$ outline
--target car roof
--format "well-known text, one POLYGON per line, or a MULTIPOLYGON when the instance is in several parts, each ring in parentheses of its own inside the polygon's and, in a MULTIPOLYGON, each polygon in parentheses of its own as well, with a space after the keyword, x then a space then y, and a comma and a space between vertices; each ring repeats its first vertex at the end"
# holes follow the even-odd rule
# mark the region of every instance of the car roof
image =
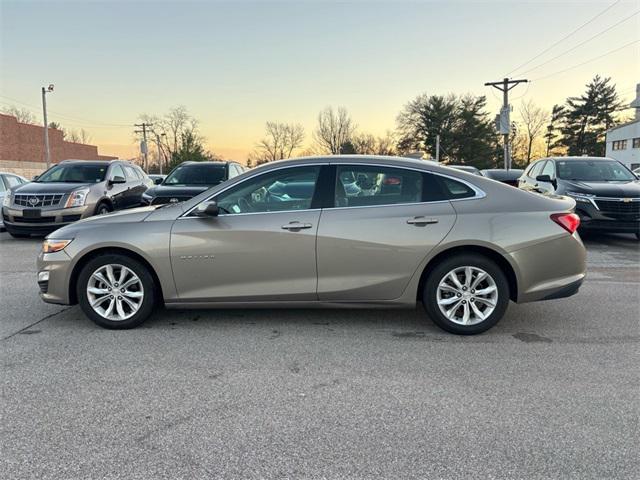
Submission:
POLYGON ((568 156, 564 157, 553 157, 543 158, 538 161, 544 160, 561 161, 580 161, 578 160, 587 161, 615 161, 615 159, 608 157, 602 157, 580 156, 568 156))

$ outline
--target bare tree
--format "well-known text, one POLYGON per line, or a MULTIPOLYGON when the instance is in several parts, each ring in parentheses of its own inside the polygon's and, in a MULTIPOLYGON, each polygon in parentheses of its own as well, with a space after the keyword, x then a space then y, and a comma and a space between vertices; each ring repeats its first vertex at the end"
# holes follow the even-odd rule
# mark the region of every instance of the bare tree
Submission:
MULTIPOLYGON (((156 146, 152 155, 157 155, 157 150, 159 147, 162 157, 157 159, 158 162, 171 163, 183 146, 184 140, 187 138, 198 144, 202 144, 204 140, 198 131, 198 121, 189 114, 185 106, 178 106, 171 109, 168 113, 163 116, 144 114, 139 115, 139 120, 152 126, 148 132, 147 140, 156 146)), ((138 142, 142 137, 139 133, 135 138, 138 142)), ((213 159, 217 157, 209 152, 206 153, 213 159)))
POLYGON ((520 109, 520 115, 522 120, 522 124, 526 135, 526 164, 529 164, 532 158, 534 145, 538 139, 542 137, 544 133, 546 124, 549 116, 547 112, 537 106, 530 100, 527 102, 522 102, 520 109))
POLYGON ((392 132, 387 132, 385 136, 381 137, 377 137, 371 134, 356 134, 352 136, 351 143, 356 154, 369 155, 395 155, 397 152, 396 147, 397 143, 397 139, 392 132))
POLYGON ((13 106, 3 107, 2 112, 7 115, 14 116, 18 122, 22 123, 31 124, 37 124, 36 117, 31 111, 24 108, 20 108, 13 106))
POLYGON ((319 113, 318 118, 318 124, 313 134, 314 139, 318 146, 321 150, 331 154, 340 154, 342 150, 343 145, 350 141, 356 129, 356 126, 345 108, 339 107, 335 112, 332 107, 328 107, 319 113))
POLYGON ((305 136, 304 129, 301 124, 288 124, 276 122, 266 122, 266 137, 261 140, 258 144, 256 150, 252 155, 257 164, 283 159, 290 158, 295 149, 301 148, 305 136))
POLYGON ((84 128, 79 131, 79 135, 80 143, 84 144, 88 144, 90 143, 92 139, 90 135, 84 128))

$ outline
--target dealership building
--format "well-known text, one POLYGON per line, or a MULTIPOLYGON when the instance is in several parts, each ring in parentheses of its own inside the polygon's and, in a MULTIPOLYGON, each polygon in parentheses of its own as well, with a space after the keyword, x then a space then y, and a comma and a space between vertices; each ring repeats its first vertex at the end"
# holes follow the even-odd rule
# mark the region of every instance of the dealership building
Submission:
POLYGON ((636 87, 636 99, 629 105, 636 110, 634 120, 610 129, 607 131, 606 140, 606 156, 617 160, 632 169, 640 168, 640 83, 636 87))

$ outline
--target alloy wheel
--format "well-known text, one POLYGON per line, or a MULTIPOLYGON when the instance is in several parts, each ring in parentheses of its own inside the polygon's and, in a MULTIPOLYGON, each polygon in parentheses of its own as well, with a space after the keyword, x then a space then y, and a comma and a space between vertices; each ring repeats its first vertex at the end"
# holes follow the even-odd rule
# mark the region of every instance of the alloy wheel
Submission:
POLYGON ((437 304, 442 314, 451 321, 460 325, 474 325, 482 322, 490 316, 496 308, 498 300, 498 290, 495 280, 485 271, 475 266, 462 266, 449 271, 439 282, 436 295, 437 304))
POLYGON ((98 267, 90 276, 87 286, 87 298, 92 309, 102 317, 112 321, 124 321, 136 314, 142 305, 144 298, 144 288, 141 280, 132 270, 125 266, 118 264, 109 264, 98 267))

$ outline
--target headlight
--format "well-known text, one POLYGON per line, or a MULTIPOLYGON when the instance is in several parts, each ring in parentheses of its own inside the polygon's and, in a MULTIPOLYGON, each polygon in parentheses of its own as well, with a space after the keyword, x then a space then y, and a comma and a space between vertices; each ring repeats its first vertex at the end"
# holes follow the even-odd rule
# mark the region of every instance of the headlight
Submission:
POLYGON ((63 239, 47 239, 43 241, 42 249, 43 253, 54 253, 63 250, 73 239, 61 240, 63 239))
POLYGON ((591 199, 595 198, 595 195, 577 192, 571 192, 567 191, 566 195, 571 197, 578 202, 587 203, 591 203, 594 201, 591 199))
POLYGON ((5 207, 9 207, 11 203, 11 193, 9 192, 7 192, 4 197, 3 199, 2 206, 5 207))
POLYGON ((76 207, 85 205, 86 200, 89 193, 89 188, 83 188, 81 189, 75 190, 71 192, 67 201, 65 205, 65 209, 66 208, 76 207))

